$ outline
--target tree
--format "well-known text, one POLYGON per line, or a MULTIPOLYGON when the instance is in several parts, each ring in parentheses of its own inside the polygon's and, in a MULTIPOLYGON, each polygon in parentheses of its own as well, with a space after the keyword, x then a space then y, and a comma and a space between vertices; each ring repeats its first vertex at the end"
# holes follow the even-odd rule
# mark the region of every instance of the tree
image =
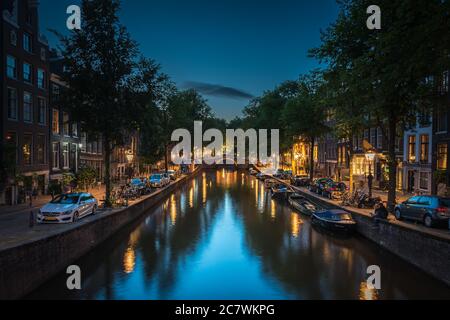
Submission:
POLYGON ((296 136, 301 136, 307 140, 310 146, 309 165, 309 172, 311 181, 314 177, 314 146, 317 139, 330 130, 325 124, 327 107, 324 103, 323 81, 321 75, 318 71, 314 71, 309 74, 301 76, 298 82, 298 86, 297 93, 293 94, 287 101, 286 105, 282 113, 282 120, 286 129, 286 135, 291 137, 296 136))
POLYGON ((76 175, 76 179, 78 186, 78 187, 85 188, 89 191, 89 187, 93 185, 96 181, 98 177, 97 176, 97 170, 91 167, 84 167, 79 170, 76 175))
POLYGON ((382 10, 382 30, 368 30, 366 26, 367 15, 365 10, 372 2, 365 0, 346 0, 341 2, 341 11, 338 19, 322 35, 321 47, 311 50, 311 55, 328 64, 331 72, 344 82, 348 90, 357 101, 356 106, 349 97, 343 105, 345 107, 352 107, 357 114, 364 115, 382 129, 388 145, 389 188, 388 201, 391 211, 395 203, 397 162, 395 147, 398 129, 404 127, 418 112, 431 108, 430 98, 432 95, 429 88, 424 81, 428 76, 441 73, 443 67, 449 65, 448 45, 449 41, 449 1, 432 0, 428 1, 418 1, 406 0, 394 1, 382 0, 377 3, 382 10))
MULTIPOLYGON (((68 86, 61 104, 72 113, 73 121, 81 123, 81 129, 89 135, 102 137, 104 149, 106 195, 105 205, 110 205, 111 186, 110 167, 112 150, 115 146, 123 144, 123 139, 128 131, 137 129, 148 104, 141 99, 151 94, 139 92, 142 87, 136 85, 136 79, 140 79, 144 76, 150 76, 153 65, 147 60, 139 60, 137 46, 124 27, 119 23, 118 14, 121 3, 117 0, 82 0, 83 23, 81 30, 73 30, 68 37, 59 35, 62 45, 62 50, 65 61, 66 71, 63 77, 68 86)), ((150 90, 154 89, 150 86, 143 89, 150 90)), ((152 82, 147 79, 147 83, 152 82)))

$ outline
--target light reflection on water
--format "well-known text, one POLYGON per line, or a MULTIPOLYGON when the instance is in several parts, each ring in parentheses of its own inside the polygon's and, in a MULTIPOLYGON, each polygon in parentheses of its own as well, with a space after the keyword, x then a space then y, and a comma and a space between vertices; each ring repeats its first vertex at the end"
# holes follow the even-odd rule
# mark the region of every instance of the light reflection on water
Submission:
POLYGON ((65 289, 66 275, 62 274, 54 278, 32 294, 29 298, 56 299, 363 299, 450 298, 450 289, 366 240, 359 238, 346 239, 334 237, 312 228, 308 218, 292 211, 287 204, 271 199, 270 194, 258 180, 245 174, 224 170, 206 172, 187 184, 150 212, 139 222, 123 231, 77 262, 82 270, 83 279, 81 292, 70 292, 65 289), (382 289, 378 291, 366 288, 367 267, 373 264, 379 265, 382 272, 382 289))

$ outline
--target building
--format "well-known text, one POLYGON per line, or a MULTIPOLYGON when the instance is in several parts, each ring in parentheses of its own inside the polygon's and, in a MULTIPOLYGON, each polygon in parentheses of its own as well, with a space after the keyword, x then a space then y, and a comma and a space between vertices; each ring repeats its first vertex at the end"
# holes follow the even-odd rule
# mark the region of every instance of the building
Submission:
MULTIPOLYGON (((387 161, 388 157, 387 142, 381 128, 373 127, 364 130, 362 134, 354 134, 352 143, 353 149, 350 164, 350 178, 352 191, 362 186, 367 187, 368 177, 370 173, 374 178, 372 187, 384 190, 387 189, 387 185, 389 180, 389 169, 387 161)), ((403 159, 403 133, 398 130, 396 142, 396 160, 398 164, 397 171, 397 189, 401 191, 403 180, 403 171, 402 167, 403 159)))
POLYGON ((350 163, 351 147, 349 139, 343 139, 338 139, 337 144, 337 177, 336 177, 338 181, 350 181, 350 163))
POLYGON ((428 115, 422 115, 417 118, 417 122, 404 132, 404 144, 403 173, 403 191, 410 193, 415 193, 432 194, 432 139, 432 118, 428 115))
POLYGON ((82 131, 81 136, 81 144, 80 157, 80 167, 87 167, 95 169, 97 173, 97 177, 98 181, 103 181, 104 175, 104 165, 103 146, 102 139, 98 137, 90 136, 82 131))
POLYGON ((111 172, 111 176, 113 180, 120 181, 125 180, 139 173, 138 150, 138 138, 139 134, 136 132, 132 132, 134 133, 129 134, 123 146, 119 146, 114 149, 112 155, 111 172))
POLYGON ((35 190, 39 193, 46 193, 49 177, 49 161, 48 157, 49 137, 48 88, 48 44, 45 38, 39 33, 38 2, 30 0, 11 0, 1 1, 2 9, 1 23, 2 27, 1 59, 3 66, 2 70, 1 131, 2 144, 11 146, 12 152, 2 154, 2 161, 9 161, 16 164, 10 167, 0 192, 0 203, 15 204, 24 200, 26 193, 35 190))
POLYGON ((77 173, 80 166, 81 142, 81 135, 79 129, 79 125, 73 121, 70 112, 64 109, 60 104, 60 98, 67 86, 61 79, 64 66, 62 58, 55 55, 50 58, 50 100, 50 113, 49 117, 51 126, 50 127, 50 181, 54 183, 60 183, 63 179, 64 175, 70 175, 74 176, 77 173))
POLYGON ((433 119, 433 127, 432 170, 434 174, 432 188, 436 194, 450 196, 450 183, 449 160, 448 153, 450 146, 450 134, 449 130, 450 118, 449 71, 443 72, 438 90, 443 102, 443 106, 435 111, 433 119))

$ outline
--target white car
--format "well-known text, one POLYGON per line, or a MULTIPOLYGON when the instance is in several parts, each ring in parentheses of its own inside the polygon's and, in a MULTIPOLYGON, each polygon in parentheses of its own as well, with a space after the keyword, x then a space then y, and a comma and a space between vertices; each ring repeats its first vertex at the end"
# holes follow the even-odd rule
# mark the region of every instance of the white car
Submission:
POLYGON ((73 193, 71 194, 64 194, 59 196, 41 208, 37 217, 38 223, 69 223, 74 222, 83 217, 95 214, 98 207, 98 202, 90 193, 73 193))
POLYGON ((151 187, 156 188, 160 188, 164 187, 169 184, 170 184, 170 178, 168 174, 166 173, 159 173, 157 174, 153 174, 151 175, 149 180, 151 187))

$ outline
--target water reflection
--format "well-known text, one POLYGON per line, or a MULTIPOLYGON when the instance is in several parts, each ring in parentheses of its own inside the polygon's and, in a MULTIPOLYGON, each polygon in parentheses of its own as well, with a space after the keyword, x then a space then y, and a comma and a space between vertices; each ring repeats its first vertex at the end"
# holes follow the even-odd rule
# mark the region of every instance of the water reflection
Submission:
POLYGON ((369 242, 359 238, 346 239, 336 238, 313 229, 308 218, 295 213, 286 205, 271 199, 263 185, 252 177, 231 171, 219 170, 201 175, 174 194, 140 221, 107 242, 77 262, 83 271, 83 290, 78 292, 67 292, 65 285, 66 277, 63 273, 32 294, 30 298, 61 299, 367 299, 450 298, 450 291, 447 287, 369 242), (382 290, 377 291, 369 290, 365 285, 367 265, 378 264, 382 271, 382 290))

